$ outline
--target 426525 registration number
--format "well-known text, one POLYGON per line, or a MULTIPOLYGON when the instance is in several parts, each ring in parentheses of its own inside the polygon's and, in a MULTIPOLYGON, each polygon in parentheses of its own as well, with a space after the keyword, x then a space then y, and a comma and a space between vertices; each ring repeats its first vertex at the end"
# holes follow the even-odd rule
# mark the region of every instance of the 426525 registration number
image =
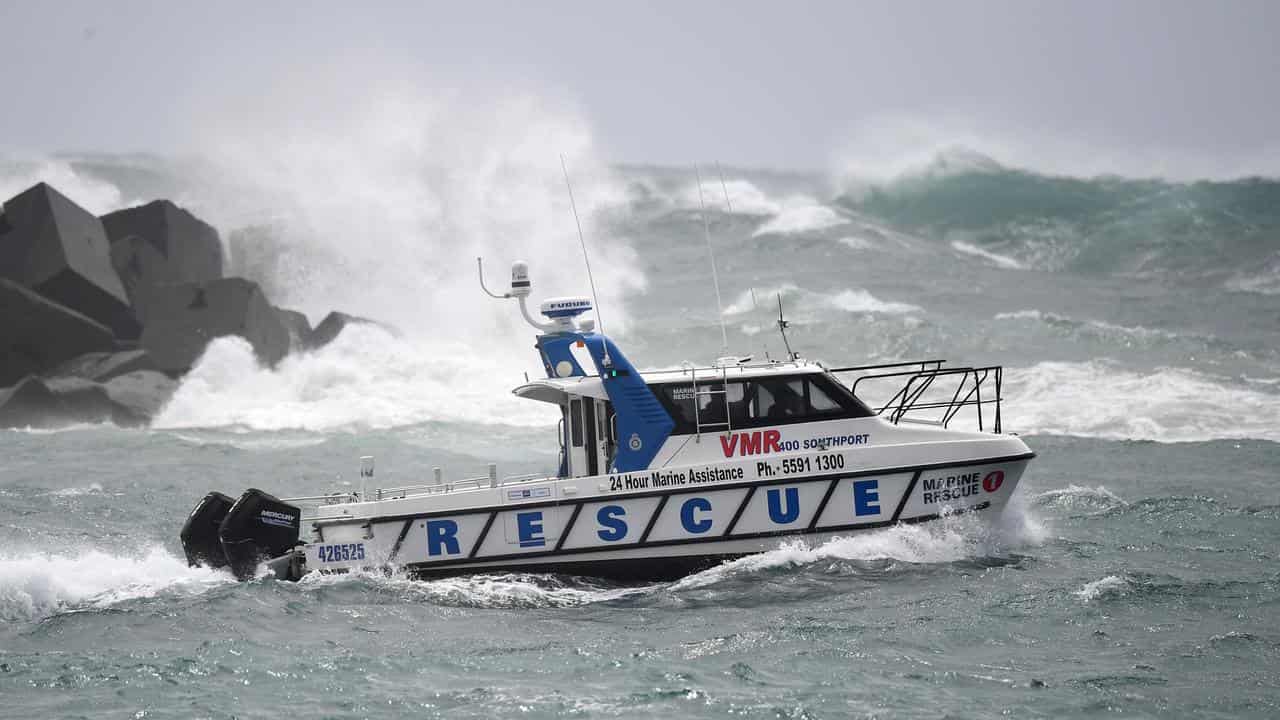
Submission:
POLYGON ((337 544, 317 545, 318 558, 320 562, 360 561, 365 559, 365 549, 363 543, 349 543, 345 544, 337 544))

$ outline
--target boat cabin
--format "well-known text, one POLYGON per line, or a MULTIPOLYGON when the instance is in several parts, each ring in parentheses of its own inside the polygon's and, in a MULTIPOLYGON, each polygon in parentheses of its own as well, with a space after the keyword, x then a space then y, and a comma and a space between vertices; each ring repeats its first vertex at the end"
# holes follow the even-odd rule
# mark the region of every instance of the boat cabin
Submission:
MULTIPOLYGON (((640 376, 674 423, 670 436, 683 436, 809 422, 870 417, 876 414, 818 365, 800 361, 793 362, 646 372, 640 376)), ((516 396, 560 405, 562 415, 558 432, 561 448, 560 477, 586 477, 612 472, 618 444, 617 416, 600 377, 541 378, 514 389, 516 396)))

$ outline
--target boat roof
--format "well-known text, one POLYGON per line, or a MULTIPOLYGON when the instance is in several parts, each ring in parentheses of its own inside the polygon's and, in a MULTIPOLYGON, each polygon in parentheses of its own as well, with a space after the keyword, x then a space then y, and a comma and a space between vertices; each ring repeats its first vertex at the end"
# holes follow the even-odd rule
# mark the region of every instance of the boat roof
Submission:
MULTIPOLYGON (((688 366, 666 369, 643 370, 639 373, 646 384, 689 382, 696 376, 699 381, 712 382, 720 378, 739 379, 780 375, 815 374, 825 372, 819 363, 803 360, 751 364, 731 364, 703 367, 688 366)), ((549 378, 534 380, 513 389, 513 394, 525 398, 559 404, 567 403, 567 396, 571 395, 609 400, 600 377, 594 376, 577 376, 564 378, 549 378)))

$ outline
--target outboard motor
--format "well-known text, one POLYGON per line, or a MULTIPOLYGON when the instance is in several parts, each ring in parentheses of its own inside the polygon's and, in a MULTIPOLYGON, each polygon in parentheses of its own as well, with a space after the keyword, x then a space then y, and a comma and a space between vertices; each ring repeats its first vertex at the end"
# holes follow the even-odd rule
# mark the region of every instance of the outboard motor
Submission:
POLYGON ((212 568, 219 568, 228 565, 219 536, 219 530, 222 522, 234 504, 234 499, 217 491, 208 494, 199 502, 190 514, 181 530, 180 537, 189 565, 193 567, 202 565, 212 568))
POLYGON ((241 580, 252 579, 259 562, 281 556, 292 551, 298 542, 301 512, 298 508, 258 489, 248 489, 235 503, 220 524, 219 533, 222 549, 233 573, 241 580))

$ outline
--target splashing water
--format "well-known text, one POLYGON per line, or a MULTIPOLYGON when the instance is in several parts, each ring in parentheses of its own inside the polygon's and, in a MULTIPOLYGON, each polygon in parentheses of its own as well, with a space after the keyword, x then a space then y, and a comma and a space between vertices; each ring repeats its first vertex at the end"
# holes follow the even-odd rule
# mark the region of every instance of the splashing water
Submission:
POLYGON ((57 613, 81 609, 101 609, 135 599, 155 597, 163 593, 196 594, 214 586, 234 582, 228 574, 201 568, 192 568, 160 547, 154 546, 137 555, 118 555, 94 548, 80 553, 13 552, 8 559, 0 559, 0 619, 11 621, 38 619, 57 613))

